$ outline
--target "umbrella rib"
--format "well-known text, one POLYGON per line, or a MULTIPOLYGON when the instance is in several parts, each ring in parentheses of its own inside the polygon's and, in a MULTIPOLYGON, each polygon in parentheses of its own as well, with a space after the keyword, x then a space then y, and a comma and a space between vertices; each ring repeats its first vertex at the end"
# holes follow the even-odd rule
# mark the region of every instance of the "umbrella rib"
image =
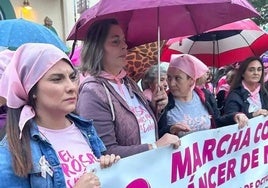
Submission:
POLYGON ((217 39, 217 65, 215 66, 219 67, 220 66, 219 63, 220 61, 219 56, 220 58, 219 53, 219 41, 217 39))
POLYGON ((191 51, 195 42, 194 40, 190 47, 188 51, 188 53, 189 55, 191 51))
POLYGON ((199 31, 197 30, 196 23, 192 16, 190 9, 189 8, 188 9, 189 5, 185 5, 186 10, 191 14, 189 14, 191 19, 194 24, 193 23, 196 33, 199 34, 199 31))
POLYGON ((241 33, 238 34, 242 37, 249 47, 249 48, 252 52, 255 56, 256 55, 252 49, 249 43, 243 35, 241 35, 241 33))

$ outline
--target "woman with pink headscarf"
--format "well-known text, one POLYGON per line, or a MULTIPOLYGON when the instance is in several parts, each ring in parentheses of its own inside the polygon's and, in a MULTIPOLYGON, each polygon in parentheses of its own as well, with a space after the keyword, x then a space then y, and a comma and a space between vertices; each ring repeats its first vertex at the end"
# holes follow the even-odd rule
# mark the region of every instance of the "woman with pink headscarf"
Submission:
MULTIPOLYGON (((208 67, 202 62, 194 56, 187 54, 177 55, 172 56, 167 73, 168 77, 169 95, 168 93, 169 100, 168 104, 159 122, 159 132, 160 136, 168 132, 177 135, 181 137, 192 132, 210 129, 226 125, 231 124, 233 118, 228 116, 221 117, 216 103, 215 98, 210 92, 207 92, 199 87, 196 87, 196 80, 203 76, 208 71, 208 67)), ((246 118, 244 114, 239 114, 240 119, 239 124, 244 126, 244 117, 246 121, 246 118)))
POLYGON ((13 56, 2 77, 0 84, 0 95, 6 99, 8 110, 7 114, 6 135, 0 143, 0 177, 1 187, 21 187, 25 188, 34 187, 68 188, 75 187, 77 188, 82 187, 92 188, 100 187, 100 183, 98 177, 91 171, 99 164, 101 168, 107 167, 119 160, 120 156, 110 155, 102 155, 106 148, 103 143, 97 135, 92 123, 92 121, 85 120, 71 113, 75 108, 77 100, 78 84, 78 77, 77 73, 66 54, 54 46, 49 44, 29 43, 20 47, 15 51, 13 56))

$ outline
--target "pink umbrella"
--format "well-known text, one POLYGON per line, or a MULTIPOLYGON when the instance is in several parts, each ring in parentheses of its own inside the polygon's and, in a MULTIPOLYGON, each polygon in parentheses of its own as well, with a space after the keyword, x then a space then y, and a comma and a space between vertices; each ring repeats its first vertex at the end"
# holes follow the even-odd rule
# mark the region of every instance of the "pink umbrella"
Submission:
MULTIPOLYGON (((127 44, 129 48, 148 43, 158 41, 158 56, 157 60, 160 67, 160 40, 165 40, 173 37, 193 34, 197 34, 212 28, 228 23, 246 18, 259 16, 258 12, 255 9, 247 0, 200 0, 196 1, 182 0, 100 0, 96 5, 88 9, 84 12, 76 23, 68 37, 68 40, 84 40, 88 29, 92 23, 99 19, 110 18, 114 18, 118 20, 125 34, 127 44)), ((158 76, 160 79, 160 69, 158 72, 158 76)))
POLYGON ((219 67, 237 62, 245 59, 250 56, 259 56, 267 50, 268 50, 268 34, 264 31, 250 19, 246 19, 228 24, 222 26, 208 31, 199 35, 188 37, 180 37, 169 40, 166 45, 162 50, 161 59, 163 61, 169 61, 172 54, 177 54, 184 53, 191 54, 195 56, 204 62, 209 66, 214 66, 219 67))
POLYGON ((147 43, 157 41, 158 37, 162 40, 173 38, 173 37, 189 35, 201 33, 209 29, 228 23, 250 17, 255 17, 259 15, 253 7, 245 0, 199 0, 197 1, 181 0, 113 0, 101 0, 96 5, 88 9, 84 12, 76 23, 68 37, 69 40, 82 40, 85 38, 88 28, 94 21, 105 18, 115 18, 118 20, 126 34, 126 40, 130 48, 136 46, 147 43), (158 33, 158 28, 161 28, 161 34, 158 33))

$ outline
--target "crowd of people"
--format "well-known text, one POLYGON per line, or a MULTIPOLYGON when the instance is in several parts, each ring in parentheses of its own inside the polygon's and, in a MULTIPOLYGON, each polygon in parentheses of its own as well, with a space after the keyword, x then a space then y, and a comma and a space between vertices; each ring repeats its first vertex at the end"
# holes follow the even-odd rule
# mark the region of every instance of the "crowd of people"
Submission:
POLYGON ((167 70, 160 66, 160 78, 158 78, 158 66, 153 66, 146 72, 142 82, 142 89, 129 77, 124 69, 127 50, 124 33, 116 19, 105 19, 97 21, 90 26, 81 51, 81 66, 77 69, 66 54, 57 48, 49 44, 30 43, 22 45, 15 51, 3 50, 0 54, 0 68, 1 73, 0 86, 1 115, 0 173, 0 181, 4 187, 73 187, 77 188, 82 187, 93 188, 100 187, 99 178, 93 173, 95 164, 106 169, 123 158, 160 147, 171 146, 176 150, 181 144, 180 138, 193 132, 227 126, 237 123, 240 128, 246 126, 249 119, 261 115, 268 116, 268 102, 265 66, 260 57, 250 57, 239 63, 239 66, 225 72, 222 83, 216 88, 215 83, 211 83, 213 75, 205 64, 190 54, 173 55, 167 70), (75 167, 71 160, 76 161, 79 168, 75 167), (84 78, 80 82, 80 72, 84 78))

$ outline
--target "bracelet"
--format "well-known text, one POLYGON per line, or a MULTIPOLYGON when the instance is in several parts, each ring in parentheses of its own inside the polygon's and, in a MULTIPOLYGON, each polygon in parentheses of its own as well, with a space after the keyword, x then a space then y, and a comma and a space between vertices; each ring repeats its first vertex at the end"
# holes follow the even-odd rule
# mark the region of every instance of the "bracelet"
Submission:
POLYGON ((157 149, 157 146, 155 142, 151 144, 152 148, 153 149, 157 149))

